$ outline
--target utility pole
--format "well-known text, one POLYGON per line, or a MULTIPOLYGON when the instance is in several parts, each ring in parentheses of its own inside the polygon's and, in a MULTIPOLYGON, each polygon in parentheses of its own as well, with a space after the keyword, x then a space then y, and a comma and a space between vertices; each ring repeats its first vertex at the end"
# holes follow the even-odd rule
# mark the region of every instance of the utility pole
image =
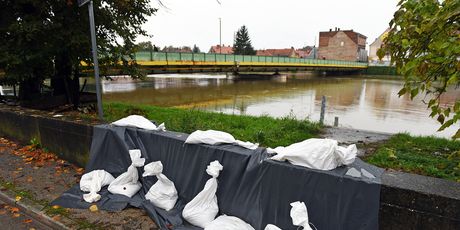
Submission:
POLYGON ((87 3, 89 3, 88 6, 89 15, 90 27, 91 36, 92 48, 93 59, 94 65, 94 69, 96 85, 97 104, 98 110, 98 115, 101 120, 103 120, 103 111, 102 104, 101 89, 99 75, 99 69, 98 60, 97 47, 96 38, 95 23, 94 16, 93 1, 87 0, 79 0, 78 3, 79 3, 79 7, 81 7, 87 3))
POLYGON ((222 52, 222 29, 221 31, 222 25, 221 18, 219 18, 219 37, 220 51, 220 55, 222 52))

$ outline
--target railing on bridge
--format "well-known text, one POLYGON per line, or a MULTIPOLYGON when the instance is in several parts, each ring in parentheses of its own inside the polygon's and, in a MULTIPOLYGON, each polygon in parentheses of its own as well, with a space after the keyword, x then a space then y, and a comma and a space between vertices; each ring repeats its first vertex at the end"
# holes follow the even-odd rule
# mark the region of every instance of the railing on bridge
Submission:
POLYGON ((367 68, 368 63, 347 61, 311 59, 293 58, 286 57, 266 56, 238 55, 219 54, 209 53, 174 53, 160 52, 140 51, 135 54, 136 61, 141 62, 151 62, 160 61, 165 62, 169 65, 173 65, 182 62, 187 62, 214 63, 217 65, 233 65, 237 64, 242 65, 288 65, 311 66, 330 66, 356 68, 367 68))

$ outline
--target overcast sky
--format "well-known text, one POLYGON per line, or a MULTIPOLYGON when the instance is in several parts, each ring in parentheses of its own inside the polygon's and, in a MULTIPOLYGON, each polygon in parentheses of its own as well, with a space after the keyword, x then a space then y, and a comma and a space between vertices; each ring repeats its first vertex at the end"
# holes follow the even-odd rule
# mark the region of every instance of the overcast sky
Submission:
MULTIPOLYGON (((197 43, 201 50, 207 52, 212 44, 219 44, 219 18, 222 18, 222 43, 226 45, 232 45, 235 31, 243 25, 247 25, 253 46, 257 49, 301 47, 318 43, 318 31, 326 31, 330 28, 338 27, 342 29, 352 29, 368 37, 369 44, 387 28, 395 10, 398 0, 220 0, 222 4, 218 4, 216 0, 162 0, 167 8, 161 7, 155 16, 151 17, 144 27, 154 38, 140 37, 138 41, 151 40, 156 46, 163 47, 168 45, 179 46, 192 46, 197 43)), ((155 0, 151 0, 153 6, 158 6, 155 0)))

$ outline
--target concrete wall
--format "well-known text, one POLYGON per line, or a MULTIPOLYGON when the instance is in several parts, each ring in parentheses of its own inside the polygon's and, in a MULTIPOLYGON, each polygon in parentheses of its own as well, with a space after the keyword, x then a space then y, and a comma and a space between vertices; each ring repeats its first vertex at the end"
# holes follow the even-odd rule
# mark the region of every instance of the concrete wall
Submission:
MULTIPOLYGON (((386 171, 383 176, 380 203, 379 225, 382 230, 402 229, 406 230, 431 229, 455 230, 460 229, 460 183, 429 177, 399 172, 386 171)), ((56 153, 62 158, 83 167, 88 159, 92 136, 92 126, 84 124, 39 116, 19 111, 12 111, 5 107, 0 106, 0 136, 6 136, 24 142, 28 142, 33 138, 39 139, 41 143, 51 151, 56 153)))

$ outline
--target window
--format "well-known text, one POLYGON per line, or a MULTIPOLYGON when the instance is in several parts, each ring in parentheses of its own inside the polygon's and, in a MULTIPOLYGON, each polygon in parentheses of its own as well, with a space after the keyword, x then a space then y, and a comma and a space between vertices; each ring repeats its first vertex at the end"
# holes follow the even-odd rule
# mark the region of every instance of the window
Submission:
POLYGON ((340 46, 344 46, 344 42, 342 41, 341 40, 340 46))

